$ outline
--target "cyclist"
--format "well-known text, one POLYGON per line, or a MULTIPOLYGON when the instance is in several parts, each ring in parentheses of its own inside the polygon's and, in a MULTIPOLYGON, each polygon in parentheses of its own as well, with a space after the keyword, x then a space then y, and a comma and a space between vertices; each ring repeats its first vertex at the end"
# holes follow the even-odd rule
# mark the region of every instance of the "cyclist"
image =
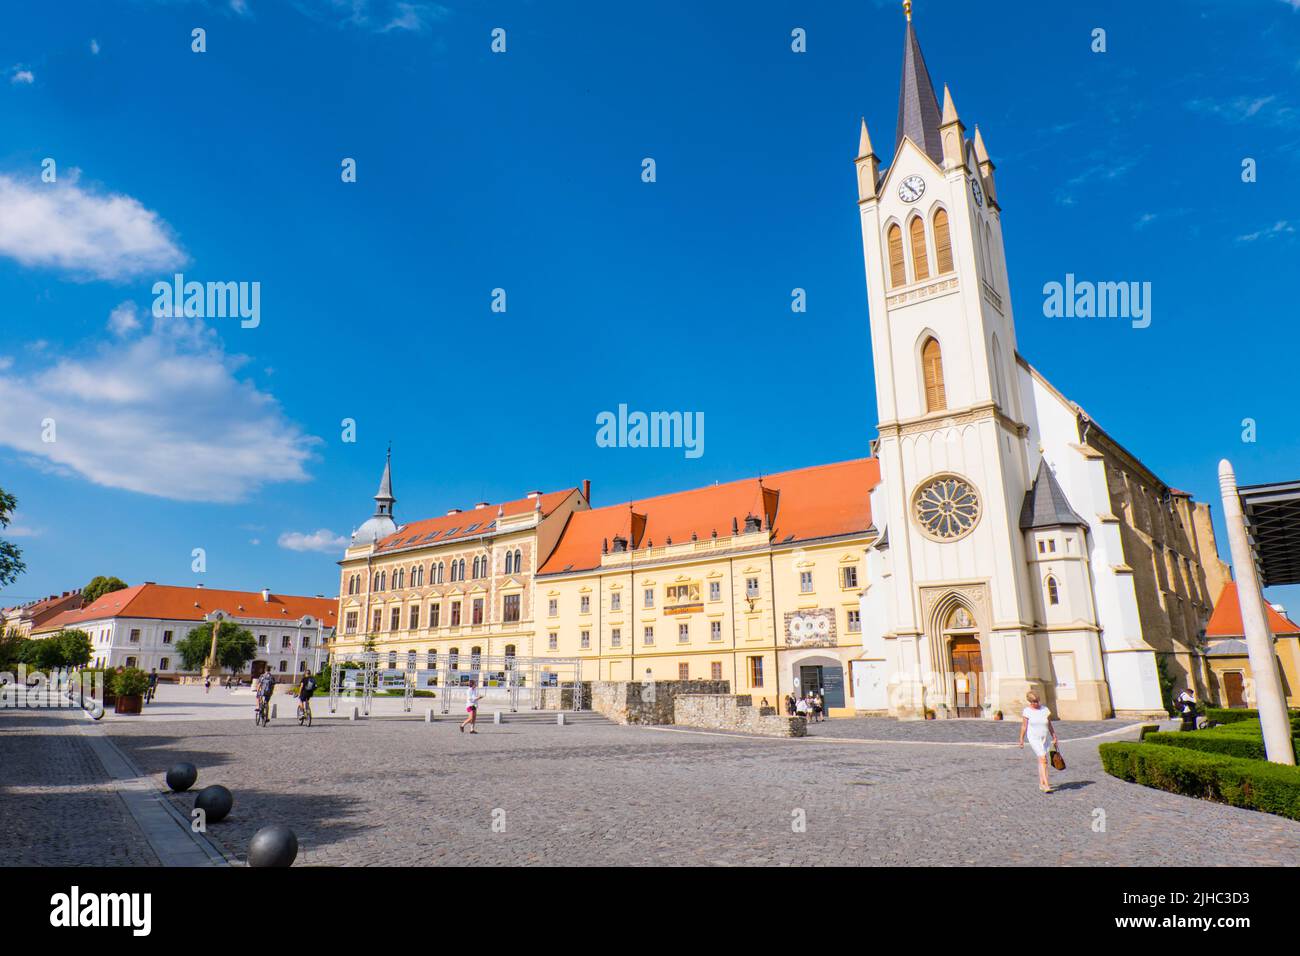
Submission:
POLYGON ((264 719, 269 722, 270 704, 275 684, 275 680, 269 670, 263 672, 256 685, 256 690, 258 705, 258 713, 264 715, 264 719))
POLYGON ((300 722, 306 716, 310 720, 310 700, 316 688, 316 682, 309 669, 304 671, 299 688, 297 712, 300 722))
POLYGON ((158 675, 156 667, 151 670, 148 679, 148 685, 147 702, 152 703, 156 693, 158 680, 158 675))

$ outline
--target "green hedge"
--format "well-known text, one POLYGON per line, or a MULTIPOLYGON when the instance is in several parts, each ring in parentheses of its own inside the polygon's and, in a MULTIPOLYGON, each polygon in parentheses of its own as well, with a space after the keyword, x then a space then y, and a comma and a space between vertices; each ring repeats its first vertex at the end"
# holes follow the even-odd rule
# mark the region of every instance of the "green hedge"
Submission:
MULTIPOLYGON (((1204 714, 1211 723, 1228 724, 1252 720, 1259 721, 1259 712, 1255 709, 1234 709, 1209 707, 1205 709, 1204 714)), ((1300 719, 1300 710, 1289 710, 1293 725, 1300 719)))
MULTIPOLYGON (((1145 743, 1176 747, 1208 753, 1222 754, 1245 759, 1266 760, 1265 746, 1261 734, 1216 734, 1206 731, 1194 732, 1165 732, 1149 734, 1143 739, 1145 743)), ((1300 737, 1293 737, 1292 742, 1296 752, 1300 752, 1300 737)))
POLYGON ((1300 820, 1300 768, 1152 743, 1113 742, 1100 744, 1099 752, 1104 770, 1117 778, 1155 788, 1300 820))

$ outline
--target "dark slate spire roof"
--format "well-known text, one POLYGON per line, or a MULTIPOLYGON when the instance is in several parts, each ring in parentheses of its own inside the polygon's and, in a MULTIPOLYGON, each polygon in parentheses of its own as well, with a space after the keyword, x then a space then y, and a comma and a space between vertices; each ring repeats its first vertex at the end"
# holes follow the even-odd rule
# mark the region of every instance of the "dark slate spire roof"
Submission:
POLYGON ((939 131, 941 118, 938 101, 909 15, 906 27, 895 151, 905 135, 911 139, 937 164, 942 165, 943 157, 939 131))
POLYGON ((391 445, 386 455, 386 461, 379 488, 377 493, 374 497, 378 505, 376 516, 387 515, 392 516, 392 507, 396 500, 392 492, 391 473, 391 445))
POLYGON ((1040 460, 1038 472, 1031 488, 1026 494, 1022 507, 1019 523, 1021 530, 1062 526, 1086 526, 1086 522, 1072 509, 1063 490, 1044 458, 1040 460))

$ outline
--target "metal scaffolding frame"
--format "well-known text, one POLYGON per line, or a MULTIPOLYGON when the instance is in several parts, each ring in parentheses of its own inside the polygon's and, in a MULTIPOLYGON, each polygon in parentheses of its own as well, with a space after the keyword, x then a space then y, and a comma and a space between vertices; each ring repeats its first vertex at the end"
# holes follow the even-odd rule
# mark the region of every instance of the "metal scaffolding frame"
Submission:
POLYGON ((341 687, 344 672, 361 672, 361 684, 360 688, 362 696, 361 711, 363 715, 369 716, 377 679, 377 666, 379 655, 374 652, 357 653, 334 655, 330 662, 329 712, 336 713, 342 690, 356 690, 355 685, 351 688, 341 687), (361 666, 347 667, 348 663, 361 666))
POLYGON ((558 696, 558 709, 583 710, 586 704, 579 658, 529 658, 510 656, 426 654, 422 656, 424 666, 418 666, 419 658, 408 657, 407 711, 415 691, 434 691, 437 703, 436 708, 443 714, 449 714, 453 703, 465 704, 471 680, 476 682, 483 697, 481 704, 505 704, 510 713, 519 712, 521 695, 530 709, 541 710, 546 691, 554 691, 558 696))

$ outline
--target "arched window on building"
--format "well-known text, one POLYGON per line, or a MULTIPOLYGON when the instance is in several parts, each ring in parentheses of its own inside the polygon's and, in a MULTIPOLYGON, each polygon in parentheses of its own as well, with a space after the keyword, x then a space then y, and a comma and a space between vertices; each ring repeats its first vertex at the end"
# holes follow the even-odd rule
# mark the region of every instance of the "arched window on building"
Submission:
POLYGON ((899 287, 906 284, 906 275, 902 235, 901 228, 896 224, 892 224, 887 231, 887 242, 891 288, 899 287))
POLYGON ((458 562, 458 572, 459 580, 464 581, 465 579, 465 570, 466 566, 465 561, 462 557, 458 562))
POLYGON ((474 672, 478 672, 481 667, 482 650, 478 645, 471 648, 471 670, 474 672))
POLYGON ((923 346, 921 353, 924 387, 926 412, 932 412, 947 408, 941 350, 936 338, 929 337, 923 346))
POLYGON ((514 573, 513 557, 513 553, 507 550, 505 558, 505 574, 510 574, 514 573))
POLYGON ((933 219, 933 231, 936 250, 936 270, 938 275, 942 275, 952 272, 954 268, 948 217, 946 210, 940 208, 935 211, 933 219))
POLYGON ((416 666, 417 656, 417 652, 414 650, 409 650, 407 654, 407 670, 414 670, 416 666))
POLYGON ((929 269, 926 245, 924 221, 918 216, 913 218, 909 226, 912 263, 914 281, 922 280, 929 277, 929 269))
POLYGON ((1054 577, 1050 576, 1046 579, 1046 587, 1049 605, 1059 605, 1059 590, 1057 582, 1054 577))
POLYGON ((505 648, 505 668, 510 671, 514 668, 516 653, 516 645, 512 644, 508 644, 505 648))
POLYGON ((522 569, 522 553, 520 549, 516 549, 514 552, 514 567, 515 573, 521 573, 522 569))

